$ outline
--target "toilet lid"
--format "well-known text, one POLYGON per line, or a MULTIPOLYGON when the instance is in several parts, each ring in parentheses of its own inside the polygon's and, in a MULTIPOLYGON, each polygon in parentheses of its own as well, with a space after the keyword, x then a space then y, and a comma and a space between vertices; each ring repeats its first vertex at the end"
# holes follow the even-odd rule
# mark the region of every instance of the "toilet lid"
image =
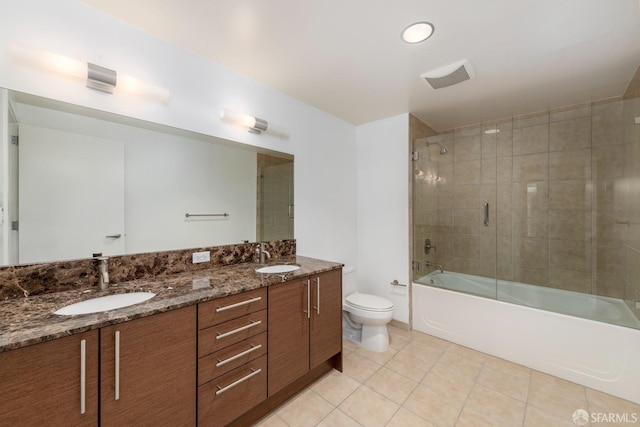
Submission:
POLYGON ((365 310, 376 311, 385 311, 392 310, 394 306, 392 302, 384 298, 369 294, 360 293, 356 293, 348 296, 345 300, 348 305, 365 310))

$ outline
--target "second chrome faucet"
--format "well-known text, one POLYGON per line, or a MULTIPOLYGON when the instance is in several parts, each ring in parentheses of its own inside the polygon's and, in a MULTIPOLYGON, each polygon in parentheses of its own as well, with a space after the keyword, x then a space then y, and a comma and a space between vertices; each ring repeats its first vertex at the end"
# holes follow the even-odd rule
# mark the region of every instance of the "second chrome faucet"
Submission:
POLYGON ((258 254, 258 261, 260 264, 264 264, 266 259, 271 259, 271 256, 269 252, 265 250, 265 243, 261 242, 256 249, 256 253, 258 254))

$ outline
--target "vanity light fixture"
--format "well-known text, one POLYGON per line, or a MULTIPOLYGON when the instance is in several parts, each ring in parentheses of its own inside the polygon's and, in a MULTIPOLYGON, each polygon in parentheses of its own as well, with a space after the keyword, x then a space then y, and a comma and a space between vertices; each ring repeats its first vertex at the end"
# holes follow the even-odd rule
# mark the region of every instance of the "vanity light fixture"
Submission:
POLYGON ((118 73, 114 70, 91 63, 81 61, 51 52, 35 49, 28 46, 16 43, 10 43, 11 55, 23 63, 34 67, 46 69, 64 75, 85 80, 87 87, 107 93, 124 92, 167 103, 170 98, 170 92, 165 88, 151 84, 127 75, 118 73))
POLYGON ((401 36, 403 41, 410 44, 414 44, 419 43, 428 39, 432 35, 434 31, 434 27, 431 23, 427 22, 418 22, 408 26, 402 31, 401 36))
POLYGON ((236 112, 228 109, 222 109, 220 112, 220 119, 225 122, 247 128, 250 133, 259 134, 263 132, 286 139, 290 136, 288 130, 276 125, 272 124, 265 120, 243 113, 236 112))

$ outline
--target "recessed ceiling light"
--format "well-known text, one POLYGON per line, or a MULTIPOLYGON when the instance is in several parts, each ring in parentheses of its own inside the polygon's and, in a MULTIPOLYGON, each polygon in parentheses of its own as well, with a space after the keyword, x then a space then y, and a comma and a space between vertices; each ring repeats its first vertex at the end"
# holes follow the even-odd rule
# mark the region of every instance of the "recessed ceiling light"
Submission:
POLYGON ((403 40, 408 43, 419 43, 429 38, 434 32, 434 28, 432 24, 427 22, 419 22, 411 25, 404 29, 401 34, 403 40))
POLYGON ((496 134, 500 132, 500 129, 492 128, 494 129, 489 129, 484 131, 485 134, 496 134))

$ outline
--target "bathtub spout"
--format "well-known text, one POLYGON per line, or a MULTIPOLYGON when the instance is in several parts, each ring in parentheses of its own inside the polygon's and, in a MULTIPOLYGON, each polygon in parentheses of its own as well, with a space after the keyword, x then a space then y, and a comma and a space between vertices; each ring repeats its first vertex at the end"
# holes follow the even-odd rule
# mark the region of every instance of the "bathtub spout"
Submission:
POLYGON ((441 274, 444 273, 443 268, 441 264, 434 263, 427 260, 425 264, 428 266, 438 267, 437 268, 439 269, 441 274))

